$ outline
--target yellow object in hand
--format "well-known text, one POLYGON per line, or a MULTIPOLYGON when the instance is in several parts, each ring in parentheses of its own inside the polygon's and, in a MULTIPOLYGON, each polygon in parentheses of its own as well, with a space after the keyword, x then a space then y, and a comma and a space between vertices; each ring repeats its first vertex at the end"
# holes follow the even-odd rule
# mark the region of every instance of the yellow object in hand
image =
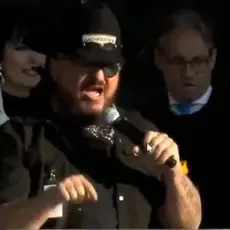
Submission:
POLYGON ((187 161, 181 161, 182 169, 184 174, 187 175, 189 171, 187 163, 187 161))

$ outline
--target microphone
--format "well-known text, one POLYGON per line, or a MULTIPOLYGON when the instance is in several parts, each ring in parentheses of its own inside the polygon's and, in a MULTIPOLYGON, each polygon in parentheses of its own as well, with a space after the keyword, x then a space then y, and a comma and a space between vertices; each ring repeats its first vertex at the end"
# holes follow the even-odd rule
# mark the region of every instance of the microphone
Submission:
MULTIPOLYGON (((119 131, 124 134, 132 140, 132 141, 143 149, 144 149, 143 143, 144 135, 145 137, 145 132, 143 132, 137 128, 125 117, 120 116, 120 115, 116 108, 108 108, 105 112, 104 116, 104 120, 109 124, 111 125, 119 131)), ((173 156, 169 157, 164 164, 169 167, 172 168, 176 165, 177 161, 175 160, 173 156)), ((147 146, 147 152, 152 152, 152 146, 151 148, 148 144, 147 146)), ((146 152, 146 150, 143 151, 146 152)))

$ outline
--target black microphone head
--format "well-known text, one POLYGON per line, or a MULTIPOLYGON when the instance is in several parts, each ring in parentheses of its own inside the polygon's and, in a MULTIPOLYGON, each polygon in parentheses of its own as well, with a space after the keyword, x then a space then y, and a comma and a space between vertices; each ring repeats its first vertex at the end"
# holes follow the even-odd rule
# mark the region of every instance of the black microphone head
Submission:
POLYGON ((107 109, 106 110, 104 113, 104 118, 105 122, 112 125, 120 116, 120 115, 116 108, 112 107, 111 107, 107 109))

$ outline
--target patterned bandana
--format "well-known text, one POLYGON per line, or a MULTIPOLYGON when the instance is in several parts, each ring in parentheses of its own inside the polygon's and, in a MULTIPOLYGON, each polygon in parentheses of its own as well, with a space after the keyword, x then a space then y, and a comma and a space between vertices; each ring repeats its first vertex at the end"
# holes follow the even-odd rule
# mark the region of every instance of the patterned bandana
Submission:
MULTIPOLYGON (((83 131, 84 135, 95 140, 99 140, 107 144, 112 145, 114 144, 114 136, 115 132, 112 126, 107 124, 106 125, 104 121, 103 118, 101 123, 100 121, 98 125, 90 125, 83 128, 83 131)), ((55 112, 57 112, 58 105, 55 96, 52 101, 52 105, 55 112)), ((115 107, 115 105, 112 106, 115 107)))
MULTIPOLYGON (((95 139, 100 140, 110 145, 113 145, 114 143, 114 137, 115 133, 114 128, 110 125, 102 123, 103 124, 95 125, 91 125, 87 127, 84 128, 84 130, 88 135, 91 138, 95 139)), ((114 104, 113 103, 112 107, 116 108, 114 104)), ((104 123, 104 120, 103 121, 104 123)))
POLYGON ((113 145, 114 143, 114 136, 115 132, 113 128, 109 125, 105 125, 103 124, 101 125, 91 125, 87 127, 84 128, 84 132, 86 132, 88 137, 94 139, 102 141, 110 145, 113 145))

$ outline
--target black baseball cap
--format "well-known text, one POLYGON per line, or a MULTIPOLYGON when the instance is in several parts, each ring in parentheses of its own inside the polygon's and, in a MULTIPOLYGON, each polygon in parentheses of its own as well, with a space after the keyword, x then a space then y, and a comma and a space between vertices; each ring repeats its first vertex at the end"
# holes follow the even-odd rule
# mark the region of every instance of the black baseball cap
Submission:
POLYGON ((55 45, 55 53, 60 56, 63 56, 67 58, 72 58, 79 59, 88 63, 96 63, 111 64, 120 63, 123 61, 122 54, 121 33, 119 25, 117 20, 115 16, 109 7, 105 4, 100 4, 100 5, 88 7, 84 6, 79 10, 73 10, 60 19, 57 28, 56 38, 54 43, 55 45))

